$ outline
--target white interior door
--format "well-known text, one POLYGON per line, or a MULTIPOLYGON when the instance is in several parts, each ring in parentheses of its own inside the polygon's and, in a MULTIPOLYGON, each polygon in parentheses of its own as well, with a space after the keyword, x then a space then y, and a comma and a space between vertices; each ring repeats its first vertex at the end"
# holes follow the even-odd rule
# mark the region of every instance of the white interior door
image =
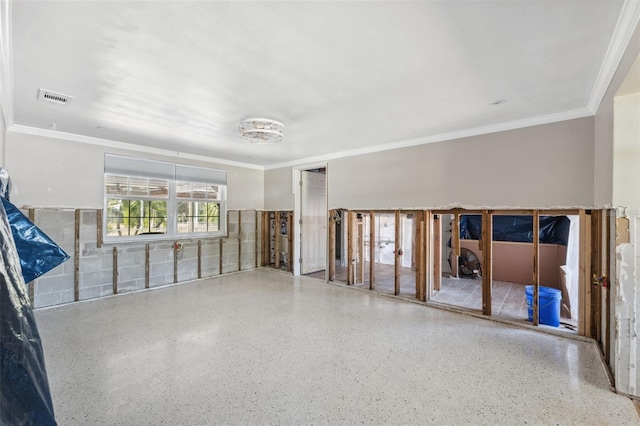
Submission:
POLYGON ((327 217, 325 196, 326 192, 326 174, 318 172, 301 171, 301 235, 301 273, 306 274, 326 269, 326 233, 327 217))

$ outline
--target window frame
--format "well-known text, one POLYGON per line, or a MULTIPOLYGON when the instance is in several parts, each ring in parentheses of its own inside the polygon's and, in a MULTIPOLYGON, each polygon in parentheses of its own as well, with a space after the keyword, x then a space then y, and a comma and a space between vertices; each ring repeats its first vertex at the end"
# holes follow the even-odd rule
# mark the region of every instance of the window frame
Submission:
POLYGON ((227 235, 227 198, 226 171, 218 169, 132 157, 105 153, 105 164, 103 174, 103 202, 102 239, 105 244, 176 240, 184 240, 222 237, 227 235), (166 233, 154 234, 123 235, 117 236, 108 234, 109 215, 108 204, 111 199, 138 201, 167 201, 166 228, 166 233), (176 186, 178 182, 186 182, 218 186, 218 200, 203 199, 198 201, 219 203, 219 230, 211 232, 178 232, 178 203, 182 201, 195 201, 191 199, 178 199, 176 186), (163 179, 168 180, 168 191, 167 198, 161 198, 146 196, 133 196, 107 193, 107 184, 106 179, 108 175, 124 176, 136 178, 163 179), (144 170, 153 170, 154 165, 168 173, 173 167, 173 176, 167 175, 160 178, 144 170), (125 165, 122 170, 117 170, 111 163, 117 163, 121 160, 125 165), (185 180, 184 171, 191 172, 191 177, 185 180), (218 181, 213 183, 207 174, 214 176, 218 181), (199 181, 198 172, 202 172, 201 176, 203 181, 199 181), (133 169, 138 163, 140 166, 140 170, 133 169), (224 176, 224 184, 220 182, 224 176), (181 176, 180 170, 184 170, 181 176))

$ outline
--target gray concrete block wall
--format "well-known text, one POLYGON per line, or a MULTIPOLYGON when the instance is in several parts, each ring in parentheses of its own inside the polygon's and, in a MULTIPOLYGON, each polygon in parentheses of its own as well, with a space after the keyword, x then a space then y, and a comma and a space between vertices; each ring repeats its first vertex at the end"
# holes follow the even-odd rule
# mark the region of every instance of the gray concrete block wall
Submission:
POLYGON ((113 294, 113 255, 112 247, 97 247, 97 212, 94 210, 82 210, 80 216, 80 247, 79 270, 79 299, 82 300, 106 296, 113 294))
POLYGON ((35 222, 38 227, 62 248, 72 258, 48 272, 34 281, 34 307, 50 306, 74 301, 74 275, 75 269, 73 260, 75 245, 75 210, 46 210, 42 209, 35 212, 35 222))
POLYGON ((246 270, 255 268, 256 252, 256 240, 257 236, 256 229, 256 224, 257 220, 256 215, 257 211, 242 211, 241 218, 242 219, 240 240, 241 242, 241 269, 246 270))
POLYGON ((197 241, 190 241, 188 242, 183 242, 183 247, 178 254, 178 282, 193 280, 198 278, 198 250, 197 241))
POLYGON ((220 253, 219 246, 220 244, 218 239, 213 240, 203 240, 201 250, 201 274, 203 278, 221 274, 220 270, 219 257, 220 253))
POLYGON ((163 242, 159 243, 150 243, 149 261, 150 265, 149 280, 149 286, 152 287, 174 283, 174 259, 173 242, 163 242))
POLYGON ((118 253, 117 261, 118 269, 118 293, 139 290, 145 288, 145 269, 146 249, 144 244, 136 244, 134 245, 118 246, 118 253))
POLYGON ((222 274, 227 273, 236 272, 239 270, 238 263, 238 255, 239 243, 237 238, 230 238, 228 239, 223 239, 222 250, 222 274))
MULTIPOLYGON (((98 215, 97 210, 80 210, 78 267, 79 301, 113 295, 113 248, 117 247, 117 273, 118 293, 140 290, 145 288, 145 278, 146 242, 135 243, 98 245, 98 215)), ((35 307, 41 307, 74 302, 75 254, 75 209, 35 209, 35 223, 70 255, 70 259, 35 281, 35 307)), ((255 265, 255 239, 260 237, 255 232, 256 211, 242 212, 243 231, 239 235, 239 211, 229 211, 228 237, 222 239, 222 272, 220 268, 220 239, 201 239, 201 277, 209 277, 238 271, 239 237, 242 241, 241 265, 243 270, 253 269, 255 265)), ((149 242, 149 287, 155 287, 174 283, 174 241, 149 242)), ((177 283, 198 279, 198 240, 182 240, 183 248, 178 253, 177 283)), ((28 209, 22 209, 23 213, 28 216, 28 209)))

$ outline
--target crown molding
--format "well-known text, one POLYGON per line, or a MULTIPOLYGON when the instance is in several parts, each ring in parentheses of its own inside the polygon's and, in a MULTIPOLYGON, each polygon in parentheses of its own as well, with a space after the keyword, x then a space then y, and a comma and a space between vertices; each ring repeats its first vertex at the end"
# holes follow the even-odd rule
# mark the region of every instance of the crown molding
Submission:
POLYGON ((286 167, 292 167, 304 165, 310 163, 318 163, 341 158, 378 152, 433 143, 482 135, 552 123, 593 116, 593 113, 586 108, 507 122, 484 126, 453 132, 401 141, 369 147, 339 152, 264 166, 264 170, 268 170, 286 167))
POLYGON ((203 155, 199 155, 133 144, 69 133, 36 128, 32 127, 12 124, 6 128, 8 132, 45 137, 101 146, 108 148, 130 151, 140 153, 145 153, 192 160, 257 170, 264 170, 263 166, 252 164, 216 158, 203 155))
POLYGON ((635 29, 638 25, 640 21, 640 1, 636 0, 625 0, 612 37, 594 85, 587 107, 594 116, 612 80, 635 29))

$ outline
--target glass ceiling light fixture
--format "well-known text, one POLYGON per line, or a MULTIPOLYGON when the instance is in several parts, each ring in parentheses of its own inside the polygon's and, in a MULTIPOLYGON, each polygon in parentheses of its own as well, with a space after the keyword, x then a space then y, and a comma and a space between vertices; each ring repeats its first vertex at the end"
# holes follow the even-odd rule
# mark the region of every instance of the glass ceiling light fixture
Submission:
POLYGON ((238 126, 240 137, 252 143, 267 144, 280 142, 284 137, 283 133, 284 125, 278 121, 261 118, 252 118, 241 121, 238 126))

